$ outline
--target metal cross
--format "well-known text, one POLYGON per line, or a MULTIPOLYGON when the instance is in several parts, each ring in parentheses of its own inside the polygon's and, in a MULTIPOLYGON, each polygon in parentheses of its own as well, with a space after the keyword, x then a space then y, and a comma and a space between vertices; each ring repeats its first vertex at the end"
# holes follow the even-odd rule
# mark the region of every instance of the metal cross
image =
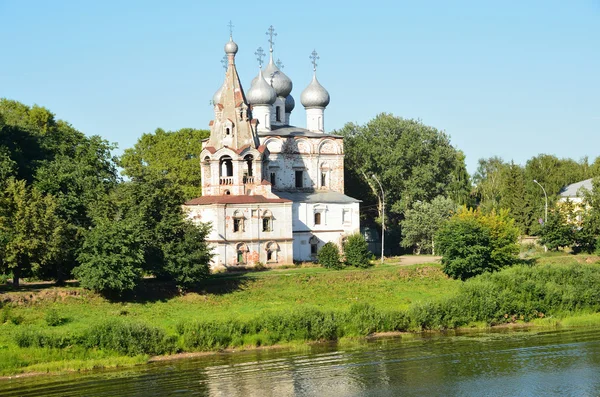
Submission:
POLYGON ((311 58, 311 62, 313 65, 313 69, 315 72, 318 65, 317 64, 317 60, 320 59, 316 50, 313 50, 313 51, 309 57, 310 60, 311 58))
POLYGON ((228 25, 230 33, 230 37, 232 37, 232 33, 234 25, 233 25, 231 20, 230 20, 228 25))
POLYGON ((276 65, 279 69, 283 69, 284 67, 284 66, 283 62, 279 59, 276 61, 276 65))
POLYGON ((227 69, 228 65, 228 59, 227 55, 224 55, 221 61, 222 65, 224 69, 227 69))
POLYGON ((258 57, 255 59, 257 59, 259 63, 259 67, 262 68, 263 63, 263 59, 265 56, 264 49, 263 51, 262 47, 259 47, 254 54, 258 57))
POLYGON ((269 37, 270 51, 271 52, 273 51, 273 47, 274 43, 273 38, 278 35, 275 32, 274 27, 271 25, 266 33, 269 37))

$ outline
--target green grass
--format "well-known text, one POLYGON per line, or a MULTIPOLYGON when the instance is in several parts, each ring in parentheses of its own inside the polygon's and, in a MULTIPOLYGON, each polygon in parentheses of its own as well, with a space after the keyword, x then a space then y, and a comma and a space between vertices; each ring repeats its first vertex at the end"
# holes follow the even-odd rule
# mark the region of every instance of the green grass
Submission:
POLYGON ((215 275, 198 291, 180 295, 152 280, 147 281, 148 288, 136 301, 112 302, 98 295, 76 287, 26 286, 19 292, 11 292, 4 286, 3 300, 13 301, 0 310, 0 375, 24 372, 51 372, 133 365, 146 362, 151 352, 206 351, 232 347, 238 348, 277 344, 295 345, 312 340, 335 339, 347 340, 377 332, 452 328, 457 327, 484 328, 493 324, 529 321, 542 327, 600 325, 600 314, 596 314, 595 281, 600 275, 600 266, 587 264, 598 261, 598 256, 549 254, 536 257, 538 272, 527 266, 516 269, 508 269, 493 277, 481 277, 466 283, 446 278, 439 264, 397 266, 397 259, 366 269, 348 269, 334 271, 312 266, 244 273, 215 275), (152 337, 156 340, 141 355, 132 339, 152 337), (536 318, 542 311, 546 318, 536 318))
MULTIPOLYGON (((19 348, 14 339, 24 330, 54 334, 66 333, 80 335, 112 318, 148 324, 163 330, 169 335, 176 335, 177 325, 184 321, 211 321, 226 322, 231 320, 246 321, 269 314, 288 313, 295 310, 346 311, 353 305, 367 302, 378 310, 405 309, 413 302, 439 297, 455 291, 461 283, 443 276, 439 265, 418 265, 401 267, 385 263, 365 270, 349 269, 333 271, 317 267, 305 267, 238 274, 218 274, 205 283, 203 291, 168 298, 152 299, 140 302, 111 302, 96 294, 74 287, 59 288, 27 286, 25 292, 4 292, 20 304, 12 304, 2 309, 7 321, 0 325, 0 352, 3 358, 0 367, 0 374, 35 371, 52 368, 78 370, 95 366, 111 366, 120 361, 119 355, 95 352, 82 361, 83 352, 77 349, 19 348), (47 319, 52 316, 61 318, 57 325, 50 326, 47 319), (18 326, 10 319, 17 318, 18 326)), ((250 337, 243 344, 253 345, 250 337)), ((144 361, 138 357, 133 362, 144 361)))

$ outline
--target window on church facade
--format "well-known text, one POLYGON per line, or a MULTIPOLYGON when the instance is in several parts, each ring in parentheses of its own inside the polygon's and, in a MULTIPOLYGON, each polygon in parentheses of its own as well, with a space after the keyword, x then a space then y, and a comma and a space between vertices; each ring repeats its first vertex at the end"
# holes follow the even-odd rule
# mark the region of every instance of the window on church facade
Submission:
POLYGON ((322 187, 326 187, 327 185, 326 181, 327 182, 326 178, 327 176, 326 172, 321 172, 321 185, 322 187))
POLYGON ((243 251, 239 250, 237 252, 237 263, 240 264, 245 264, 244 255, 243 251))
POLYGON ((271 172, 270 175, 270 181, 272 186, 276 186, 276 174, 275 172, 271 172))
POLYGON ((272 218, 268 217, 262 219, 262 231, 265 232, 271 232, 272 230, 272 218))
POLYGON ((343 209, 342 212, 342 221, 344 225, 347 225, 351 223, 351 213, 349 209, 343 209))
POLYGON ((314 224, 316 225, 320 225, 322 220, 321 217, 321 212, 315 212, 314 215, 314 224))
POLYGON ((280 106, 276 106, 276 121, 279 122, 281 121, 281 117, 280 112, 281 114, 280 110, 281 110, 280 106))
POLYGON ((233 231, 235 232, 239 232, 241 231, 242 221, 241 219, 237 218, 233 220, 233 231))
POLYGON ((303 186, 303 173, 305 173, 301 170, 299 171, 295 171, 295 187, 298 188, 302 188, 303 186))

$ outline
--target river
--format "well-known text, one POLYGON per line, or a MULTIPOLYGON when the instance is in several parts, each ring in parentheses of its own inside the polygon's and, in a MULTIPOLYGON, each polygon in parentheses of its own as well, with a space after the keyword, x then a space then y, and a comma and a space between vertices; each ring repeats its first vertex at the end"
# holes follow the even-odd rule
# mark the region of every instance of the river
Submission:
POLYGON ((331 344, 311 345, 302 350, 258 350, 236 353, 225 353, 190 359, 160 362, 125 370, 100 371, 88 373, 0 380, 0 396, 219 396, 228 397, 255 396, 260 397, 303 396, 600 396, 600 329, 565 329, 551 331, 525 330, 451 333, 447 335, 436 334, 382 338, 346 346, 331 344))

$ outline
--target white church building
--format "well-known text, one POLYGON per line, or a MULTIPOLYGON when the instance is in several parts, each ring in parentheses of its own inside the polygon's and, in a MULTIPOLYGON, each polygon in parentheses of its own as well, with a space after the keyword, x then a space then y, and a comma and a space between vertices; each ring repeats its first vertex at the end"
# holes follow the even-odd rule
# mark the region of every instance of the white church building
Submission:
POLYGON ((324 126, 324 111, 330 101, 329 94, 316 78, 317 54, 313 50, 313 79, 300 95, 301 102, 306 111, 306 129, 290 125, 290 116, 296 104, 292 96, 292 82, 273 62, 273 28, 269 27, 270 60, 266 67, 262 68, 262 49, 258 50, 260 69, 246 94, 243 89, 234 62, 239 48, 231 37, 225 48, 227 67, 224 82, 213 98, 215 118, 210 123, 210 137, 203 142, 203 149, 200 155, 202 178, 202 196, 188 201, 183 205, 190 218, 197 222, 211 222, 212 228, 207 240, 212 245, 214 254, 212 268, 251 266, 260 263, 271 266, 314 260, 321 246, 330 241, 341 246, 345 236, 359 232, 359 200, 344 195, 344 150, 342 137, 326 133, 324 126))

